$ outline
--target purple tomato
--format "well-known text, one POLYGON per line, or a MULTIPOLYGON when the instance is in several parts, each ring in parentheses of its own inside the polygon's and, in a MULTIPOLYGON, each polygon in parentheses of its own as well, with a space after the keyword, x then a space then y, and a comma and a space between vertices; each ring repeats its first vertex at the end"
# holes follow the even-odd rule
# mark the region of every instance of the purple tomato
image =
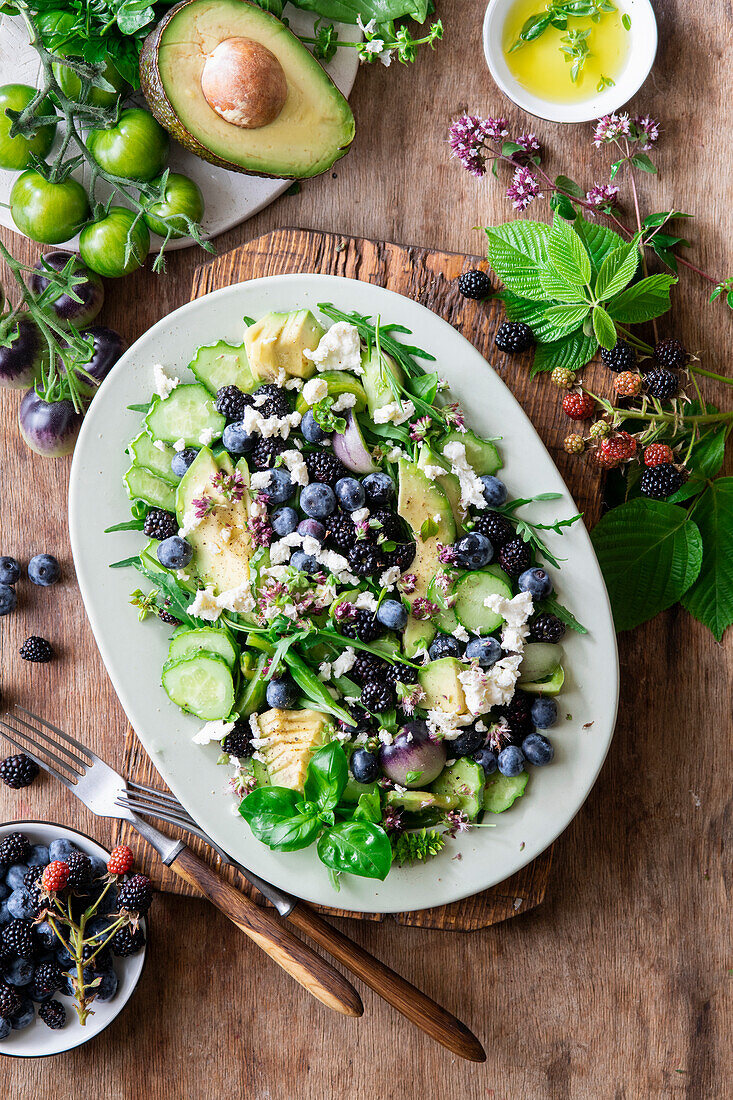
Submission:
POLYGON ((14 328, 9 331, 10 341, 7 347, 0 346, 0 386, 12 388, 26 388, 32 385, 39 377, 47 351, 45 339, 33 320, 28 316, 20 315, 14 328))
POLYGON ((45 254, 35 265, 38 273, 31 276, 30 283, 31 292, 37 298, 46 291, 42 306, 62 324, 72 324, 77 328, 88 326, 96 317, 101 310, 104 299, 104 290, 101 278, 97 273, 90 270, 79 258, 68 252, 61 250, 56 250, 45 254), (53 287, 48 290, 49 280, 45 272, 49 267, 55 272, 60 272, 70 260, 74 260, 72 271, 75 276, 84 276, 84 281, 74 285, 73 292, 81 301, 76 301, 70 294, 53 287))
POLYGON ((390 745, 382 745, 379 754, 381 767, 387 777, 401 786, 414 789, 423 788, 433 781, 444 769, 447 756, 444 744, 430 739, 427 724, 421 721, 416 721, 406 724, 390 745))
POLYGON ((102 382, 125 350, 126 345, 122 337, 115 331, 104 326, 91 326, 79 334, 83 339, 92 338, 92 346, 89 351, 88 358, 78 361, 78 365, 87 373, 77 372, 77 376, 86 396, 93 396, 98 384, 102 382), (92 376, 97 385, 89 381, 87 374, 92 376))
POLYGON ((68 454, 73 450, 82 420, 82 414, 75 412, 72 401, 66 400, 49 403, 42 398, 33 390, 29 390, 23 398, 19 410, 19 424, 21 433, 28 446, 38 454, 48 457, 57 457, 68 454))

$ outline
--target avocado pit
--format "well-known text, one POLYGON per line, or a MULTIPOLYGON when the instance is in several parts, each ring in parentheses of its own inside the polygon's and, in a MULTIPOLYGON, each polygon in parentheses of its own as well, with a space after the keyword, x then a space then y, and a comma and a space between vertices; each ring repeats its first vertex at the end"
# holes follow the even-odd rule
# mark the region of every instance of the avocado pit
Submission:
POLYGON ((284 70, 276 56, 262 44, 245 37, 232 37, 222 41, 206 57, 201 77, 201 90, 209 106, 225 121, 244 129, 257 129, 272 123, 280 114, 287 98, 288 88, 284 70))

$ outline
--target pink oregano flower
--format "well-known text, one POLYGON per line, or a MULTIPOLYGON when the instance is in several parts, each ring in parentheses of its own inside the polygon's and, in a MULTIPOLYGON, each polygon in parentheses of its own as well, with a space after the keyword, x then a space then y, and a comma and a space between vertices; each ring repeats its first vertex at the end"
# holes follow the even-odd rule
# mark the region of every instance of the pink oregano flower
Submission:
POLYGON ((537 198, 543 197, 540 187, 540 182, 527 166, 520 166, 515 169, 512 181, 506 192, 507 196, 512 202, 513 207, 518 210, 524 210, 537 198))

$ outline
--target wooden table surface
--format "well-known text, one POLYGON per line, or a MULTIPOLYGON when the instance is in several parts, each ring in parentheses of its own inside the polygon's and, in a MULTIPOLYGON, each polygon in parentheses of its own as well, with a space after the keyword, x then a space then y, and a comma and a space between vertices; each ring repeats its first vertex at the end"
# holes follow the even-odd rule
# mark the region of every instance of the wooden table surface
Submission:
MULTIPOLYGON (((558 845, 549 893, 541 908, 483 932, 460 934, 342 921, 350 934, 461 1016, 486 1044, 486 1065, 460 1063, 406 1024, 366 990, 364 1018, 348 1021, 324 1011, 204 903, 166 896, 156 899, 150 959, 131 1007, 93 1044, 53 1060, 2 1062, 3 1094, 18 1100, 42 1097, 172 1100, 247 1096, 248 1100, 458 1100, 631 1100, 661 1097, 730 1098, 733 954, 730 939, 731 687, 733 636, 720 646, 684 613, 675 609, 620 640, 622 698, 616 737, 596 788, 558 845)), ((311 182, 217 242, 221 250, 280 225, 296 225, 466 252, 482 251, 479 227, 511 216, 501 188, 492 178, 476 182, 449 160, 446 141, 448 122, 464 109, 507 115, 514 129, 534 128, 551 153, 550 166, 584 181, 603 180, 605 158, 590 148, 591 126, 562 127, 528 120, 496 91, 485 68, 479 37, 484 5, 476 0, 439 0, 447 38, 411 68, 374 66, 359 73, 352 99, 359 129, 354 149, 332 174, 311 182)), ((63 554, 64 582, 55 589, 27 591, 17 614, 2 622, 0 663, 5 697, 61 714, 94 745, 102 729, 120 729, 120 761, 124 718, 91 640, 65 546, 67 460, 45 461, 31 454, 16 436, 14 394, 0 401, 3 419, 1 551, 26 558, 42 549, 63 554), (61 658, 50 667, 21 665, 16 652, 22 638, 35 631, 52 636, 61 658)), ((733 165, 729 151, 732 13, 725 0, 657 0, 661 45, 655 70, 633 106, 661 119, 660 177, 641 181, 648 209, 680 208, 697 215, 689 230, 697 262, 724 276, 731 264, 733 165)), ((188 298, 197 251, 172 253, 164 279, 146 271, 110 287, 103 319, 131 339, 188 298)), ((721 307, 706 307, 706 287, 685 277, 668 326, 716 372, 729 372, 733 317, 721 307)), ((44 780, 27 793, 0 791, 0 820, 39 816, 85 827, 104 842, 110 831, 44 780)), ((21 256, 37 254, 6 234, 21 256)))

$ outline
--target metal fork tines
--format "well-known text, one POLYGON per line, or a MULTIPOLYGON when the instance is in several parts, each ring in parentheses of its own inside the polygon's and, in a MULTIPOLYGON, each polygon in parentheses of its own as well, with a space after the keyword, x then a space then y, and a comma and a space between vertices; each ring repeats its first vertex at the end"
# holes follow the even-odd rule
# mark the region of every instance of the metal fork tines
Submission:
POLYGON ((128 780, 126 788, 119 793, 116 802, 118 806, 149 816, 153 816, 191 832, 207 843, 212 844, 210 839, 172 794, 128 780))

